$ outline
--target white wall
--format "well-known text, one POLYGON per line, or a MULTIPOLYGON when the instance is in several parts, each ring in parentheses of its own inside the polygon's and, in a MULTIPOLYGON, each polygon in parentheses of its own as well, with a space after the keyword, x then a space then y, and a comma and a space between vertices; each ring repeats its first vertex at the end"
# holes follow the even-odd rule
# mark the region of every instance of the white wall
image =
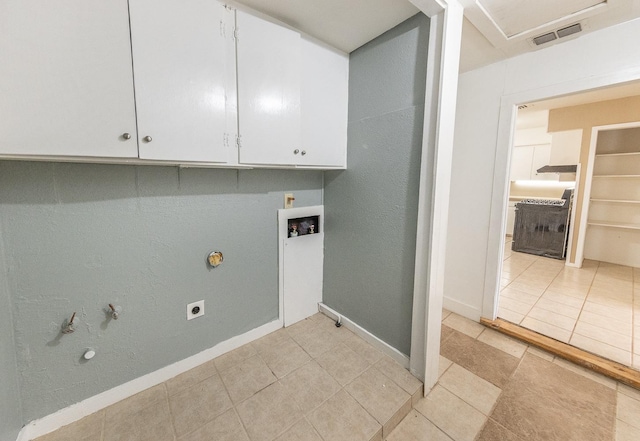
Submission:
POLYGON ((444 307, 475 320, 482 316, 492 318, 495 309, 494 300, 502 255, 502 240, 504 228, 511 135, 516 104, 527 102, 633 80, 640 79, 640 52, 637 47, 640 36, 640 19, 589 34, 571 41, 509 59, 460 75, 459 84, 451 195, 451 207, 448 228, 444 307))

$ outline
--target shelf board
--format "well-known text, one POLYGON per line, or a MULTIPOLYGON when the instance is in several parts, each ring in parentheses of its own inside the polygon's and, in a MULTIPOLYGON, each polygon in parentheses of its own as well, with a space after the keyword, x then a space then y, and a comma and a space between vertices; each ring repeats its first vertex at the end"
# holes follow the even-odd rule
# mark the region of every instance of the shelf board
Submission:
POLYGON ((591 199, 591 202, 608 203, 631 204, 640 204, 640 200, 624 200, 604 199, 597 199, 593 198, 595 199, 591 199))
POLYGON ((587 225, 606 227, 610 228, 629 229, 636 230, 640 230, 640 224, 624 223, 615 222, 599 221, 595 221, 589 220, 587 225))
POLYGON ((622 153, 608 153, 596 154, 596 157, 602 157, 619 156, 623 156, 640 155, 640 152, 624 152, 622 153))
POLYGON ((593 178, 640 178, 640 174, 629 174, 627 175, 593 175, 593 178))

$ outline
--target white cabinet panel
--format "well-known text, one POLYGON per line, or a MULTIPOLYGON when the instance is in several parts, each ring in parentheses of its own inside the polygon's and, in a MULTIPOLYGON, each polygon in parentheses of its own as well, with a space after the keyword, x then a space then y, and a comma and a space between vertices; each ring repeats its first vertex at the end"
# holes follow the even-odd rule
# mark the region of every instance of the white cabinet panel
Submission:
POLYGON ((300 37, 298 33, 237 10, 238 39, 237 43, 239 132, 241 137, 240 162, 248 164, 290 165, 299 163, 302 156, 300 114, 300 74, 301 70, 300 37))
POLYGON ((281 300, 280 309, 285 326, 289 326, 318 312, 318 303, 322 301, 323 278, 324 242, 324 206, 311 206, 278 210, 279 262, 280 295, 281 300), (301 234, 296 237, 289 237, 289 220, 296 220, 307 217, 319 216, 315 234, 301 234))
POLYGON ((538 174, 537 170, 545 165, 549 165, 551 146, 547 144, 541 145, 514 147, 512 152, 511 171, 510 181, 523 180, 558 180, 558 174, 542 173, 538 174))
POLYGON ((531 171, 533 156, 533 147, 514 147, 512 152, 510 181, 523 180, 527 180, 531 179, 531 171))
POLYGON ((558 174, 552 173, 537 173, 537 170, 545 166, 550 164, 551 145, 546 144, 542 145, 534 146, 532 161, 531 176, 531 180, 558 180, 558 174))
POLYGON ((339 53, 302 37, 302 78, 301 101, 302 131, 302 149, 307 154, 300 158, 303 165, 343 167, 346 165, 348 110, 348 88, 349 60, 348 55, 339 53))
MULTIPOLYGON (((545 126, 523 129, 516 129, 514 134, 513 145, 516 146, 524 146, 546 144, 550 144, 552 140, 552 136, 547 131, 546 123, 545 126)), ((545 116, 545 122, 548 118, 548 111, 543 111, 545 116)))
POLYGON ((229 78, 229 64, 235 64, 232 33, 233 23, 233 13, 216 1, 202 0, 166 0, 160 3, 152 0, 131 0, 130 5, 137 113, 138 120, 140 159, 212 162, 226 162, 225 133, 227 129, 227 91, 234 78, 229 78))
POLYGON ((119 157, 137 157, 136 130, 127 0, 68 0, 61 2, 38 0, 4 0, 0 6, 0 111, 0 154, 13 155, 53 155, 119 157), (123 133, 129 133, 132 138, 125 140, 123 133))
POLYGON ((284 325, 289 326, 318 312, 318 303, 322 302, 323 276, 322 272, 323 264, 323 233, 284 239, 284 281, 284 325))
POLYGON ((576 130, 572 130, 552 133, 552 148, 550 154, 550 165, 570 165, 577 164, 580 160, 580 155, 583 131, 581 128, 576 130))

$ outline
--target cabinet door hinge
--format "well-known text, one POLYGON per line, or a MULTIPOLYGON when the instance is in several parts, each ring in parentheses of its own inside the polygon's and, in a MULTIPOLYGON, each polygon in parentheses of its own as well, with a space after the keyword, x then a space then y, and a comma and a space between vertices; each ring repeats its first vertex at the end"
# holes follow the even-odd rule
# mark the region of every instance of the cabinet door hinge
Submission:
POLYGON ((223 20, 220 20, 220 36, 224 38, 226 38, 226 28, 225 24, 223 20))
POLYGON ((236 144, 238 148, 241 148, 242 146, 241 135, 237 135, 236 138, 236 144))
POLYGON ((239 28, 235 27, 233 33, 233 37, 236 41, 239 40, 239 28))

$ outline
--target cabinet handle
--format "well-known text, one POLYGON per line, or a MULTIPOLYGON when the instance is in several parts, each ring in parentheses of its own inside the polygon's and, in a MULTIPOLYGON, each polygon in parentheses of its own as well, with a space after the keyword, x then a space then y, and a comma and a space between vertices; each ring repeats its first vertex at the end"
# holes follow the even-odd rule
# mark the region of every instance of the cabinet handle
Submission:
POLYGON ((128 133, 124 133, 122 136, 125 140, 129 140, 131 137, 132 136, 128 133))
POLYGON ((293 153, 296 154, 298 154, 300 152, 299 149, 295 149, 293 153))
POLYGON ((306 155, 306 151, 303 150, 301 153, 301 155, 304 155, 302 156, 306 155))
POLYGON ((146 142, 150 142, 152 141, 152 137, 150 136, 146 136, 142 139, 146 142))

